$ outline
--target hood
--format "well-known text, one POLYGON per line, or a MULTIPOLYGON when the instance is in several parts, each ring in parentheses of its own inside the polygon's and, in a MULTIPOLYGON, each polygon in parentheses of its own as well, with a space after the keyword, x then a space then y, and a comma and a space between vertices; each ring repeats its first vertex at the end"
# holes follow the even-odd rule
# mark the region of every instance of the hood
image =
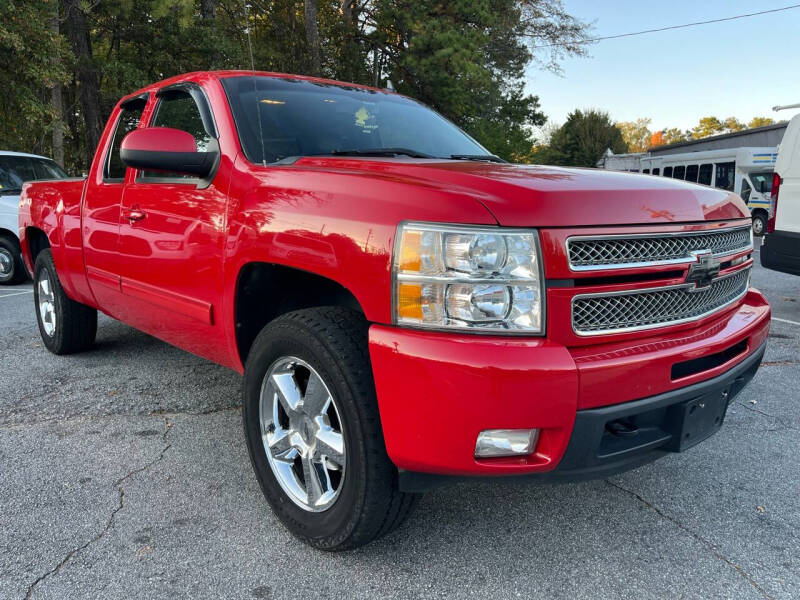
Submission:
POLYGON ((397 177, 439 187, 449 185, 459 192, 471 194, 489 210, 501 225, 525 227, 556 227, 696 222, 737 219, 750 216, 740 196, 721 190, 662 177, 591 169, 520 165, 466 161, 434 161, 430 160, 342 158, 304 158, 296 164, 360 171, 365 175, 372 173, 397 177))

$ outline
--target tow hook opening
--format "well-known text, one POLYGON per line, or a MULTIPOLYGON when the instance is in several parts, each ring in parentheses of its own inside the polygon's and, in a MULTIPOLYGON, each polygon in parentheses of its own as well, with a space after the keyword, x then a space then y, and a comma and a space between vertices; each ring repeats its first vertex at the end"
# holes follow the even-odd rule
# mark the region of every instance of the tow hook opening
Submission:
POLYGON ((606 430, 611 434, 617 437, 624 438, 631 438, 636 436, 640 429, 631 421, 627 419, 618 419, 607 423, 606 424, 606 430))

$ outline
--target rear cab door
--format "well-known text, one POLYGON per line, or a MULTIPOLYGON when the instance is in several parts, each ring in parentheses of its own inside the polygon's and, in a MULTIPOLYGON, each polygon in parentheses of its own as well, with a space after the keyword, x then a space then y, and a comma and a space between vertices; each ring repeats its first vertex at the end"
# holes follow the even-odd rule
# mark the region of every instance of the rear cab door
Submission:
POLYGON ((131 173, 120 160, 120 144, 125 135, 140 126, 149 98, 148 94, 125 100, 112 115, 109 125, 113 129, 103 138, 105 146, 98 149, 98 164, 90 171, 83 202, 83 248, 87 279, 98 306, 105 312, 117 318, 121 318, 121 312, 124 306, 118 269, 120 212, 125 180, 131 173))

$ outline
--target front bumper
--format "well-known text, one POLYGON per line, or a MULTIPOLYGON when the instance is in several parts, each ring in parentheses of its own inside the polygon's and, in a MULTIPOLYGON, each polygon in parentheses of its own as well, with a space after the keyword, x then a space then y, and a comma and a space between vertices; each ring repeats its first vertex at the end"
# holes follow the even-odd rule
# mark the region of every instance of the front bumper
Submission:
POLYGON ((573 350, 541 338, 522 339, 434 333, 375 325, 370 328, 370 351, 387 453, 400 471, 404 489, 420 489, 431 476, 491 476, 537 474, 544 479, 577 479, 603 476, 643 464, 665 453, 673 434, 668 431, 656 432, 661 409, 686 402, 711 390, 727 388, 730 398, 758 369, 769 329, 770 309, 762 294, 751 289, 738 306, 683 331, 573 350), (523 457, 475 459, 475 442, 481 430, 539 428, 540 434, 535 453, 523 457), (648 413, 649 440, 642 448, 635 444, 615 455, 604 436, 607 421, 648 413))
MULTIPOLYGON (((676 426, 676 415, 695 404, 719 398, 723 404, 718 423, 696 441, 701 442, 721 428, 727 407, 757 372, 766 348, 766 343, 736 366, 719 376, 697 384, 648 398, 601 408, 578 411, 569 444, 564 455, 554 470, 525 476, 512 476, 516 482, 523 478, 538 483, 563 483, 608 477, 640 466, 670 453, 680 450, 684 430, 676 426), (619 436, 609 431, 608 424, 622 421, 638 424, 634 435, 619 436)), ((451 476, 400 470, 400 486, 406 492, 423 492, 448 483, 466 479, 466 476, 451 476)))

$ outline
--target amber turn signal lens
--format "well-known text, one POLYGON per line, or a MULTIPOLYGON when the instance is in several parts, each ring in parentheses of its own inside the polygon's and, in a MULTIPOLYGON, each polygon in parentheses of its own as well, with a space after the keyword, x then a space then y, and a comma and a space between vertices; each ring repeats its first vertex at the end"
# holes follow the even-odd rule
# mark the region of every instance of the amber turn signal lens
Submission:
POLYGON ((399 268, 403 271, 408 271, 419 272, 421 268, 421 232, 417 231, 404 231, 401 246, 401 254, 399 264, 399 268))
POLYGON ((422 305, 422 286, 418 284, 399 283, 397 292, 398 298, 398 302, 397 309, 399 317, 404 318, 418 320, 422 320, 423 316, 422 305))

